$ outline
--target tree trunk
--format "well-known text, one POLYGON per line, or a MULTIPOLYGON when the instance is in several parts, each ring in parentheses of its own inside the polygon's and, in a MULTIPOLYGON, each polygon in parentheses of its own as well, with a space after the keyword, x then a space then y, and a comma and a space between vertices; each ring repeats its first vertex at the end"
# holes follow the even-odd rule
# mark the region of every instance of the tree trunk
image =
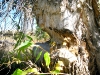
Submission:
MULTIPOLYGON (((90 73, 91 74, 83 72, 85 73, 82 74, 89 75, 99 75, 100 73, 100 57, 99 59, 100 53, 100 37, 99 18, 99 14, 97 2, 96 0, 34 0, 34 5, 33 12, 36 16, 37 20, 37 22, 41 28, 47 32, 56 43, 58 46, 59 44, 62 49, 62 47, 66 48, 66 50, 70 51, 77 59, 79 55, 81 60, 80 64, 78 61, 78 64, 83 65, 85 63, 84 67, 88 67, 87 68, 88 70, 85 69, 87 72, 89 69, 90 73), (87 60, 84 60, 85 59, 87 60), (86 64, 87 63, 89 64, 86 64)), ((84 69, 79 66, 79 67, 82 73, 84 69)), ((74 74, 75 73, 74 75, 78 73, 75 70, 74 74)), ((52 50, 51 53, 53 52, 52 50)))

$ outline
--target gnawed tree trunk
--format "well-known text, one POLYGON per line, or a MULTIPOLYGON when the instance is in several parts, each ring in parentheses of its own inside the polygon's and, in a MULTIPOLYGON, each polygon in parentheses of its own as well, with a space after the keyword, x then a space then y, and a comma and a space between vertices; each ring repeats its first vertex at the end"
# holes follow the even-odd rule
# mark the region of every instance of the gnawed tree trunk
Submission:
MULTIPOLYGON (((100 71, 100 57, 99 59, 100 53, 100 32, 99 25, 100 25, 98 21, 99 21, 99 15, 98 6, 96 0, 34 0, 34 6, 33 11, 36 16, 37 20, 37 22, 41 28, 47 32, 49 32, 48 33, 56 43, 58 46, 59 44, 61 48, 62 47, 66 48, 66 50, 70 51, 77 58, 79 57, 81 60, 82 61, 77 63, 80 64, 74 73, 78 74, 77 73, 76 71, 80 71, 85 73, 82 74, 88 75, 88 70, 90 71, 90 75, 99 75, 100 71), (84 68, 81 69, 80 65, 82 65, 88 69, 84 68), (87 60, 84 60, 85 59, 87 60), (80 70, 77 70, 78 69, 80 70)), ((78 62, 78 59, 77 60, 78 62)))

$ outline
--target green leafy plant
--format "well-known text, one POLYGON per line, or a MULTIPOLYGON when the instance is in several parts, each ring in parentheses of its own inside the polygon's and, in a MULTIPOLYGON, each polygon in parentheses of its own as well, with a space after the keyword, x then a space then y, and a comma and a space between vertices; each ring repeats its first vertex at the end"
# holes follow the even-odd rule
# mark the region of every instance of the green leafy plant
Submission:
POLYGON ((50 55, 47 51, 44 55, 44 59, 47 67, 49 68, 50 62, 50 55))
POLYGON ((16 69, 12 75, 26 75, 28 73, 21 71, 23 70, 17 69, 16 69))
POLYGON ((22 32, 17 32, 14 36, 14 37, 17 42, 15 45, 14 49, 20 45, 22 41, 25 41, 23 39, 25 38, 25 34, 22 32))
POLYGON ((42 53, 42 51, 41 51, 36 58, 36 62, 35 60, 36 63, 39 59, 42 53))
MULTIPOLYGON (((33 39, 29 36, 22 33, 20 33, 20 35, 19 39, 16 40, 18 40, 16 44, 14 49, 16 50, 17 54, 18 57, 16 57, 18 58, 14 57, 14 61, 15 59, 17 64, 19 64, 21 61, 21 55, 20 57, 21 53, 24 53, 25 55, 25 50, 33 44, 33 39), (26 38, 26 40, 24 40, 22 39, 26 38)), ((30 68, 26 70, 24 70, 24 71, 20 69, 16 69, 13 73, 12 75, 25 75, 29 73, 33 72, 37 74, 39 73, 36 68, 30 68)), ((44 56, 44 60, 47 68, 49 69, 50 62, 51 62, 50 58, 50 54, 47 52, 45 52, 43 56, 44 56)), ((56 74, 60 73, 60 69, 59 71, 58 66, 56 66, 55 70, 50 71, 51 74, 56 74)), ((39 55, 35 55, 38 57, 36 57, 36 61, 35 61, 36 63, 39 59, 40 57, 41 59, 42 52, 43 54, 42 50, 37 54, 39 55)), ((35 52, 33 53, 35 54, 37 53, 35 52)), ((36 51, 38 50, 34 50, 36 51)), ((41 73, 40 72, 40 74, 41 74, 41 73)))
MULTIPOLYGON (((34 44, 33 41, 33 40, 30 36, 23 34, 25 33, 20 32, 19 35, 18 40, 17 38, 17 43, 15 44, 14 51, 15 54, 17 59, 22 60, 24 56, 22 55, 25 55, 27 50, 30 46, 34 44)), ((25 58, 24 57, 24 59, 25 59, 25 58)))
POLYGON ((29 73, 32 73, 39 74, 38 70, 35 68, 30 68, 26 70, 24 70, 24 71, 20 69, 16 69, 13 73, 12 75, 25 75, 29 73))

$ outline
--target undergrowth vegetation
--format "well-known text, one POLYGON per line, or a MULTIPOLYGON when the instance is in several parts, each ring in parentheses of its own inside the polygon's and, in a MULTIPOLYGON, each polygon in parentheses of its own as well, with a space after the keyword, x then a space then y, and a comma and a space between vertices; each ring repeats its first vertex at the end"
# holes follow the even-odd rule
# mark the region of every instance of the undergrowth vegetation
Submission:
MULTIPOLYGON (((35 39, 34 39, 34 35, 25 34, 22 32, 16 32, 13 37, 16 42, 13 47, 13 50, 8 52, 7 54, 8 55, 4 57, 2 59, 0 63, 3 65, 5 65, 6 68, 7 66, 10 70, 12 75, 24 75, 29 74, 29 75, 34 73, 37 74, 55 74, 60 72, 60 68, 59 66, 55 66, 55 69, 50 69, 50 65, 51 61, 50 57, 50 53, 46 52, 44 53, 43 58, 43 60, 46 62, 41 62, 42 64, 45 63, 46 66, 45 66, 49 71, 47 73, 43 73, 41 69, 40 71, 40 66, 39 66, 35 63, 40 59, 42 54, 42 50, 40 51, 36 57, 37 58, 33 58, 32 55, 32 48, 35 43, 34 40, 44 41, 48 40, 49 39, 50 39, 49 35, 45 32, 40 29, 42 28, 37 27, 37 30, 35 34, 35 39), (32 59, 36 59, 35 62, 33 61, 32 60, 32 59), (20 65, 18 66, 16 68, 16 65, 20 65), (7 61, 7 57, 8 56, 8 59, 7 61), (12 67, 13 69, 13 70, 11 69, 12 67)), ((8 74, 9 75, 9 71, 8 74)))

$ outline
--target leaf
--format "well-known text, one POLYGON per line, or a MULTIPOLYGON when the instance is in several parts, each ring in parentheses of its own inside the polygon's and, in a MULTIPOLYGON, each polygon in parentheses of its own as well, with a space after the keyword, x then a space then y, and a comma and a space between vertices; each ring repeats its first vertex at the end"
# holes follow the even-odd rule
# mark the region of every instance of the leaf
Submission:
POLYGON ((53 70, 55 71, 50 71, 50 73, 55 74, 60 73, 60 71, 58 70, 53 70))
POLYGON ((22 40, 25 36, 26 35, 22 32, 19 33, 17 44, 16 42, 14 49, 20 44, 22 40))
POLYGON ((31 42, 33 40, 32 37, 28 36, 27 34, 26 36, 30 41, 31 42))
POLYGON ((42 53, 42 51, 41 51, 36 58, 36 61, 34 62, 38 62, 37 61, 40 57, 42 53))
POLYGON ((55 69, 59 71, 63 70, 63 67, 61 66, 65 66, 64 65, 63 61, 58 61, 55 66, 55 69))
POLYGON ((20 40, 19 39, 15 45, 14 49, 20 44, 20 40))
POLYGON ((20 49, 24 49, 27 48, 32 45, 31 41, 34 40, 29 36, 24 34, 25 34, 20 32, 19 38, 16 44, 15 44, 15 48, 14 49, 16 48, 20 50, 20 49), (21 41, 26 36, 29 39, 27 41, 23 42, 21 41), (19 45, 20 44, 20 45, 19 45), (19 45, 19 46, 18 45, 19 45), (24 46, 25 46, 25 47, 24 46), (23 47, 23 48, 22 48, 23 47))
POLYGON ((29 41, 24 41, 26 42, 22 42, 21 45, 19 45, 17 49, 19 50, 23 50, 27 48, 33 44, 29 41))
POLYGON ((44 59, 46 63, 46 66, 49 67, 50 63, 50 56, 48 52, 47 51, 44 55, 44 59))
POLYGON ((63 70, 63 68, 61 67, 57 67, 56 65, 55 69, 59 71, 63 70))
POLYGON ((33 72, 37 74, 39 73, 37 69, 38 68, 30 68, 25 71, 25 72, 30 73, 28 72, 33 72))
POLYGON ((61 72, 58 70, 53 70, 55 71, 50 71, 51 74, 57 74, 61 72))
POLYGON ((26 75, 28 73, 26 72, 25 72, 19 69, 16 69, 12 75, 26 75))

